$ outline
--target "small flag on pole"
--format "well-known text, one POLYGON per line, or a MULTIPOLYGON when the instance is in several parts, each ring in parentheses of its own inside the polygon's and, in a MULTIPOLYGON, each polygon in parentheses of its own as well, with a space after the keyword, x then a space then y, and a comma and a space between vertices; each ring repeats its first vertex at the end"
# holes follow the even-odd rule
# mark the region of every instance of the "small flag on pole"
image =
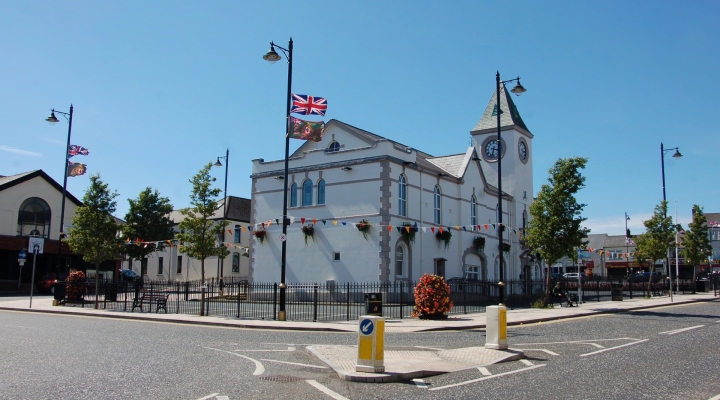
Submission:
POLYGON ((75 163, 68 161, 67 168, 67 176, 69 177, 73 177, 83 175, 86 173, 87 166, 84 164, 79 163, 75 163))
POLYGON ((305 140, 311 140, 318 142, 322 140, 325 127, 325 123, 321 121, 319 122, 307 121, 291 117, 291 130, 289 134, 290 138, 305 140))
POLYGON ((292 94, 292 108, 290 112, 293 113, 305 115, 317 115, 324 116, 327 109, 327 100, 324 98, 305 95, 292 94))
POLYGON ((77 155, 89 155, 89 150, 81 146, 77 145, 70 145, 68 149, 68 156, 71 157, 77 155))

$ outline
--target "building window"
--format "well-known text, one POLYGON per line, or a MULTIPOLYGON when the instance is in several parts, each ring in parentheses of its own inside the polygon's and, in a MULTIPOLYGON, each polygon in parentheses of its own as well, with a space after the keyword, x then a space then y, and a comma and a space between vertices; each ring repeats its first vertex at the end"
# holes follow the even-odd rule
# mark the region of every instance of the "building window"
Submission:
POLYGON ((441 193, 440 188, 437 184, 434 189, 434 223, 436 224, 440 224, 441 222, 441 193))
POLYGON ((240 243, 241 239, 241 226, 239 225, 235 225, 234 230, 234 243, 240 243))
POLYGON ((467 265, 466 268, 466 278, 469 279, 477 280, 479 279, 479 275, 480 267, 475 265, 467 265))
POLYGON ((182 256, 177 256, 177 267, 176 272, 177 274, 181 274, 182 272, 182 256))
POLYGON ((477 200, 474 194, 471 197, 471 218, 472 230, 475 231, 477 227, 477 200))
POLYGON ((290 188, 290 207, 297 207, 297 184, 293 183, 290 188))
POLYGON ((334 255, 333 260, 336 261, 340 261, 340 252, 334 252, 334 255))
POLYGON ((395 277, 404 277, 405 271, 406 271, 405 264, 405 250, 404 245, 400 244, 396 246, 395 261, 395 277))
POLYGON ((320 205, 324 205, 325 203, 325 183, 324 179, 320 179, 317 183, 317 204, 320 205))
POLYGON ((141 261, 141 275, 144 276, 148 274, 148 259, 146 258, 142 258, 141 261))
POLYGON ((522 230, 523 234, 525 234, 526 228, 527 215, 527 211, 525 210, 523 210, 522 219, 522 230))
POLYGON ((398 183, 399 215, 405 217, 407 216, 407 186, 405 176, 401 174, 398 183))
POLYGON ((158 270, 157 274, 160 275, 164 274, 163 273, 163 261, 164 261, 163 257, 158 257, 158 270))
POLYGON ((302 206, 311 206, 313 203, 313 185, 312 180, 306 179, 302 185, 302 206))
POLYGON ((332 141, 328 146, 326 150, 327 153, 338 152, 339 152, 340 148, 340 146, 339 142, 335 141, 332 141))
POLYGON ((232 272, 239 272, 240 264, 240 254, 236 252, 233 253, 232 262, 232 272))
POLYGON ((445 265, 446 259, 442 258, 438 258, 440 259, 435 259, 435 275, 441 276, 444 277, 445 275, 445 265))
POLYGON ((49 206, 43 199, 36 197, 32 197, 25 200, 21 205, 18 212, 18 217, 17 236, 36 236, 49 238, 50 230, 51 212, 49 206))

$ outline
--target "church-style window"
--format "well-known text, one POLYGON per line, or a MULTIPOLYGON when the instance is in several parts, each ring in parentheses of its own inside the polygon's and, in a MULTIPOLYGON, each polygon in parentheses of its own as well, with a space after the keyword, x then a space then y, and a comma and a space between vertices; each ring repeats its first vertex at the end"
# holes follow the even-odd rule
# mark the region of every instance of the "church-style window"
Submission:
POLYGON ((297 207, 297 185, 298 184, 294 183, 291 185, 290 192, 290 207, 297 207))
POLYGON ((436 224, 440 224, 441 222, 441 193, 440 188, 437 184, 434 189, 434 223, 436 224))
POLYGON ((398 203, 399 209, 398 213, 400 216, 407 217, 407 183, 404 175, 400 175, 398 183, 398 197, 399 205, 398 203))
POLYGON ((340 146, 339 142, 335 141, 332 141, 328 146, 326 150, 327 153, 339 152, 340 148, 340 146))
POLYGON ((313 183, 311 179, 306 179, 302 185, 302 206, 309 206, 313 205, 313 183))
POLYGON ((477 200, 474 194, 471 197, 471 220, 472 230, 474 231, 476 230, 477 220, 477 200))
POLYGON ((325 203, 325 183, 324 179, 320 179, 317 183, 317 204, 320 205, 324 205, 325 203))
POLYGON ((49 238, 50 230, 51 212, 47 202, 40 198, 36 197, 30 197, 22 203, 18 211, 17 236, 35 236, 49 238))

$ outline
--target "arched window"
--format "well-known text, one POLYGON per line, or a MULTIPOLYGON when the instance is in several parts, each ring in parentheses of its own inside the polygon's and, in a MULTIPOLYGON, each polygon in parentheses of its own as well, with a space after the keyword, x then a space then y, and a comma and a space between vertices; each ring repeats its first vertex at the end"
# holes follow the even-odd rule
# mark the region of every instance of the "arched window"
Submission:
POLYGON ((239 225, 235 225, 234 230, 234 242, 236 243, 240 243, 241 239, 241 226, 239 225))
POLYGON ((398 194, 399 202, 398 206, 399 208, 398 215, 405 217, 407 216, 407 186, 405 176, 401 174, 399 178, 398 187, 398 194))
POLYGON ((32 197, 25 200, 21 205, 18 211, 18 215, 17 236, 36 236, 49 238, 50 232, 51 211, 47 203, 43 199, 36 197, 32 197))
POLYGON ((326 150, 327 153, 338 152, 340 149, 340 144, 336 141, 332 141, 328 146, 326 150))
POLYGON ((471 205, 471 220, 472 230, 475 231, 477 227, 477 200, 475 195, 473 195, 472 194, 470 203, 471 205))
POLYGON ((313 183, 311 179, 306 179, 302 185, 302 206, 309 206, 313 204, 313 183))
POLYGON ((441 222, 441 193, 440 188, 437 184, 434 189, 434 223, 436 224, 440 224, 441 222))
POLYGON ((297 207, 297 185, 298 184, 294 183, 291 185, 290 192, 290 207, 297 207))
POLYGON ((317 204, 320 205, 324 205, 325 203, 325 183, 324 179, 320 179, 317 183, 317 204))
POLYGON ((395 270, 394 272, 396 277, 401 278, 406 276, 406 260, 405 253, 406 255, 406 250, 403 244, 399 244, 396 246, 395 261, 395 270))
POLYGON ((240 255, 238 252, 234 252, 233 254, 232 261, 232 272, 241 272, 239 271, 240 261, 240 255))

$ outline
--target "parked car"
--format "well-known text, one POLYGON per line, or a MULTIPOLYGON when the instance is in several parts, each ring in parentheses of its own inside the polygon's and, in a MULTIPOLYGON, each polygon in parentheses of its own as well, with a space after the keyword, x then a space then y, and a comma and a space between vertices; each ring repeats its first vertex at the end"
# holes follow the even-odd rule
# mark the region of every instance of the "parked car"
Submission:
POLYGON ((566 273, 562 275, 565 280, 573 280, 577 281, 580 277, 581 280, 583 280, 587 279, 587 276, 584 274, 574 273, 566 273))
POLYGON ((646 282, 650 281, 652 274, 652 282, 657 282, 661 280, 662 278, 661 274, 657 272, 639 272, 629 277, 630 280, 638 282, 646 282))
POLYGON ((65 281, 68 275, 64 273, 49 273, 44 275, 40 278, 36 284, 37 290, 42 293, 49 293, 54 294, 55 290, 54 284, 57 282, 65 281))
POLYGON ((120 281, 127 282, 136 282, 141 280, 141 279, 140 275, 139 275, 132 270, 126 269, 122 269, 124 270, 120 270, 119 279, 120 281))

